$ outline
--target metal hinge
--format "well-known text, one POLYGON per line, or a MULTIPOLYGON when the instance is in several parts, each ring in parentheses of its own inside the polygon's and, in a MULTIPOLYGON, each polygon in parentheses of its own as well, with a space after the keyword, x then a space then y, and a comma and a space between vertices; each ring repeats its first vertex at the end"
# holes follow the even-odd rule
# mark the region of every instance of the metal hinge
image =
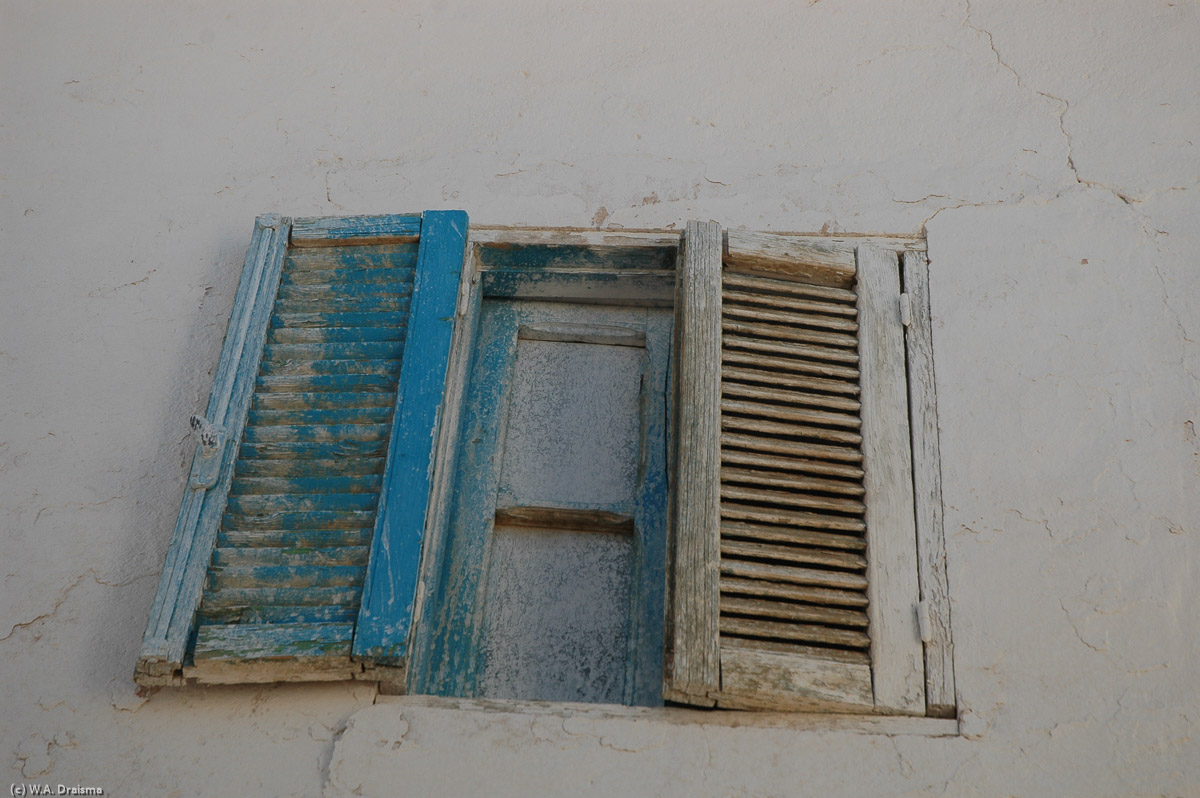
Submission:
POLYGON ((899 297, 899 308, 901 324, 907 328, 911 323, 911 308, 910 295, 907 293, 901 293, 899 297))
POLYGON ((191 427, 198 440, 199 444, 194 461, 189 485, 193 489, 207 489, 216 484, 220 472, 221 462, 221 453, 224 447, 226 432, 224 428, 210 422, 204 417, 193 415, 190 420, 191 427))
POLYGON ((919 635, 922 642, 927 643, 932 640, 932 621, 929 603, 923 599, 916 604, 916 612, 918 624, 919 635))

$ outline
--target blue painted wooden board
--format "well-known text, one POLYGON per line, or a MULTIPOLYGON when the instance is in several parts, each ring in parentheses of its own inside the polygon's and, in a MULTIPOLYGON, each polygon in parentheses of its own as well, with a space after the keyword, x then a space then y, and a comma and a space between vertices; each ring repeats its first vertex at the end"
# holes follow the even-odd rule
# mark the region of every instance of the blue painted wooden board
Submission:
POLYGON ((422 226, 422 217, 418 215, 379 215, 373 216, 339 217, 306 217, 293 219, 291 240, 298 246, 327 246, 328 242, 360 238, 379 238, 388 239, 409 237, 414 238, 420 234, 422 226))
POLYGON ((424 531, 433 462, 460 276, 465 252, 468 220, 463 211, 430 211, 424 214, 409 324, 409 339, 420 344, 406 347, 400 375, 397 402, 369 566, 353 646, 354 656, 371 662, 396 665, 404 660, 416 591, 421 543, 424 531))

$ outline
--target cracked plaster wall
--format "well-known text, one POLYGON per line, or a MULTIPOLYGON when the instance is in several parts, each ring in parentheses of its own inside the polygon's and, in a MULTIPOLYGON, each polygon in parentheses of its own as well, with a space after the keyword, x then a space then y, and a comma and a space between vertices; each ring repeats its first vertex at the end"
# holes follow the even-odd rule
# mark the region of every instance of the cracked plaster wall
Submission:
POLYGON ((1200 546, 1198 178, 1200 6, 1193 2, 965 2, 619 3, 509 8, 484 3, 242 4, 27 3, 0 2, 0 224, 4 244, 0 289, 0 762, 12 780, 99 784, 114 794, 393 794, 399 782, 419 793, 541 793, 1116 796, 1200 794, 1199 624, 1194 589, 1200 546), (460 206, 488 224, 665 227, 696 217, 754 229, 928 232, 954 636, 965 737, 929 738, 462 711, 375 701, 371 687, 335 685, 166 691, 140 699, 128 683, 191 456, 186 419, 205 402, 253 215, 401 211, 460 206))

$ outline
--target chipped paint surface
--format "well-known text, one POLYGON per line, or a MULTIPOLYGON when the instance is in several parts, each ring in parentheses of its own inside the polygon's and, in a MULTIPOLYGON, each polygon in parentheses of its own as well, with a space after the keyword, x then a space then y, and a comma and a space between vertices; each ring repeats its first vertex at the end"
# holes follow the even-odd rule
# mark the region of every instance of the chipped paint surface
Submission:
POLYGON ((416 794, 796 794, 908 796, 1186 796, 1200 786, 1200 619, 1194 597, 1200 551, 1200 394, 1198 64, 1200 8, 1190 3, 938 1, 890 4, 828 1, 740 7, 706 2, 588 4, 552 9, 364 2, 351 11, 330 3, 169 5, 5 2, 0 57, 5 260, 0 268, 0 704, 0 762, 12 780, 103 786, 109 794, 392 794, 399 778, 416 794), (245 252, 245 231, 256 214, 396 213, 462 206, 480 223, 678 229, 690 218, 757 230, 928 233, 950 589, 962 737, 695 725, 575 710, 546 714, 379 703, 366 684, 194 689, 137 696, 129 680, 193 452, 187 419, 204 408, 245 252))

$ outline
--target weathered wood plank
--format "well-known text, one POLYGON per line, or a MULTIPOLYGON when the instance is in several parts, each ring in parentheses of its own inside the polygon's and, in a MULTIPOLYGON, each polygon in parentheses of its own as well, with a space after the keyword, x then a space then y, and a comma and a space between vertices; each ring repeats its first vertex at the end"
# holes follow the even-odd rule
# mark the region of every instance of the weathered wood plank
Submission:
POLYGON ((792 279, 796 281, 846 289, 852 286, 855 273, 854 246, 826 239, 792 237, 730 229, 726 235, 725 261, 728 268, 738 271, 747 270, 764 274, 777 279, 792 279))
POLYGON ((709 694, 720 687, 718 580, 720 505, 719 487, 720 449, 720 386, 721 230, 718 224, 691 221, 687 223, 676 296, 678 356, 677 377, 677 481, 674 500, 674 535, 670 597, 671 627, 663 698, 684 702, 711 705, 709 694))
POLYGON ((398 381, 393 375, 369 374, 287 374, 260 376, 255 383, 255 390, 264 393, 278 392, 285 393, 306 393, 324 391, 340 393, 363 392, 394 392, 398 381))
MULTIPOLYGON (((411 282, 381 282, 360 283, 344 281, 336 284, 301 284, 285 283, 281 284, 277 298, 277 304, 305 303, 318 308, 325 302, 332 301, 369 303, 377 298, 394 302, 394 298, 411 296, 412 286, 411 282)), ((311 272, 302 272, 310 275, 315 273, 311 272)))
POLYGON ((860 365, 862 376, 864 478, 869 566, 872 660, 876 709, 917 715, 925 711, 922 645, 917 632, 915 607, 919 598, 917 565, 904 341, 899 311, 900 275, 896 252, 863 245, 858 250, 858 287, 860 306, 860 365))
POLYGON ((812 459, 768 454, 758 450, 742 451, 725 447, 722 451, 722 463, 765 468, 842 478, 853 480, 861 480, 863 472, 858 466, 820 461, 812 459))
POLYGON ((748 336, 735 333, 725 333, 722 337, 723 346, 794 357, 833 361, 839 363, 858 364, 857 352, 841 348, 818 346, 794 343, 765 340, 757 336, 748 336))
POLYGON ((349 327, 353 328, 368 327, 381 327, 389 329, 405 328, 409 313, 392 311, 382 312, 360 312, 356 311, 338 312, 319 312, 304 310, 295 312, 273 313, 270 323, 273 328, 287 328, 296 327, 300 328, 349 327))
MULTIPOLYGON (((534 245, 601 248, 608 247, 620 248, 629 247, 639 248, 678 249, 681 242, 680 231, 658 230, 603 230, 572 228, 526 228, 506 226, 472 226, 471 241, 482 245, 517 246, 529 246, 534 245)), ((673 256, 664 268, 674 268, 675 261, 673 256)))
POLYGON ((740 594, 807 602, 818 605, 830 607, 846 607, 864 609, 868 606, 868 599, 864 592, 855 590, 844 590, 754 579, 745 579, 729 576, 721 578, 721 594, 740 594))
POLYGON ((343 511, 364 511, 374 509, 378 498, 374 493, 319 494, 309 495, 287 494, 239 494, 230 494, 227 504, 227 516, 252 515, 280 512, 343 511))
POLYGON ((382 452, 377 456, 313 458, 300 462, 294 459, 251 459, 247 457, 240 458, 237 465, 237 474, 241 476, 290 478, 309 477, 315 474, 345 477, 382 474, 386 462, 382 452))
POLYGON ((950 631, 950 607, 944 539, 943 509, 929 289, 928 266, 924 255, 906 252, 903 257, 904 289, 911 299, 912 323, 906 330, 910 419, 912 432, 919 576, 922 601, 926 603, 931 624, 925 646, 926 713, 939 717, 952 717, 956 711, 956 701, 952 641, 950 631))
POLYGON ((607 269, 672 271, 677 257, 677 246, 598 246, 582 243, 520 244, 506 242, 482 246, 479 252, 480 267, 485 270, 538 269, 607 269))
POLYGON ((255 393, 252 407, 254 412, 272 412, 284 410, 318 412, 343 408, 363 409, 368 408, 387 408, 390 415, 394 404, 394 397, 379 392, 368 391, 344 393, 319 392, 303 393, 255 393))
POLYGON ((724 358, 721 370, 722 380, 755 382, 798 389, 805 391, 825 392, 847 396, 858 396, 860 392, 859 385, 854 381, 829 379, 802 374, 786 373, 764 369, 750 368, 734 359, 733 365, 724 365, 724 358))
POLYGON ((657 270, 544 269, 530 270, 503 269, 481 272, 481 284, 485 296, 492 297, 592 304, 614 304, 627 306, 670 307, 673 301, 676 277, 673 271, 657 270))
POLYGON ((611 325, 594 325, 566 322, 545 322, 541 323, 521 325, 518 332, 519 339, 561 342, 566 343, 588 343, 615 346, 627 346, 641 348, 646 346, 646 331, 611 325))
POLYGON ((314 548, 348 546, 364 546, 370 543, 372 531, 370 527, 340 529, 318 529, 312 530, 292 529, 222 530, 217 537, 217 545, 221 547, 243 547, 314 548))
POLYGON ((801 314, 730 301, 723 305, 723 312, 727 318, 743 321, 758 322, 772 322, 788 325, 799 325, 843 333, 855 333, 858 329, 858 323, 851 318, 814 314, 801 314))
POLYGON ((723 431, 720 436, 722 448, 736 448, 747 449, 757 452, 784 454, 795 457, 810 459, 821 459, 847 463, 858 463, 863 461, 862 452, 855 446, 840 446, 785 440, 774 437, 757 436, 723 431))
POLYGON ((237 608, 248 608, 268 606, 356 606, 361 592, 361 584, 352 585, 295 587, 263 586, 234 588, 207 591, 204 597, 205 612, 237 608))
POLYGON ((831 709, 869 711, 872 707, 871 672, 869 666, 830 661, 727 645, 721 648, 722 664, 722 694, 719 700, 720 705, 739 706, 737 698, 752 699, 753 706, 825 710, 831 709))
POLYGON ((333 623, 353 623, 357 615, 357 604, 341 603, 319 606, 287 605, 266 605, 219 607, 210 607, 203 604, 198 615, 200 626, 207 626, 237 624, 308 624, 333 623))
POLYGON ((330 425, 275 425, 247 426, 243 437, 244 445, 256 444, 293 442, 298 443, 322 442, 333 443, 386 441, 390 430, 387 424, 332 424, 330 425))
POLYGON ((326 494, 377 493, 381 482, 381 476, 377 474, 354 476, 259 477, 242 476, 234 481, 231 495, 250 494, 326 494))
POLYGON ((726 305, 735 306, 763 307, 777 309, 795 314, 806 320, 809 314, 818 314, 839 317, 855 318, 857 313, 852 299, 850 303, 840 302, 830 302, 773 294, 733 290, 726 286, 723 293, 723 301, 726 305))
MULTIPOLYGON (((736 367, 745 367, 767 371, 783 371, 803 375, 814 375, 832 380, 843 380, 853 384, 858 382, 858 369, 827 363, 822 361, 785 357, 770 356, 752 352, 744 352, 728 348, 723 351, 722 364, 730 364, 736 367)), ((843 392, 854 393, 853 386, 843 392)))
POLYGON ((787 526, 780 526, 723 520, 721 524, 721 533, 723 537, 731 537, 791 543, 798 545, 816 546, 860 552, 866 549, 865 540, 854 535, 842 533, 818 531, 787 526))
POLYGON ((760 487, 739 486, 734 484, 726 484, 723 479, 722 498, 727 500, 780 505, 817 510, 825 510, 843 513, 860 514, 865 510, 863 503, 852 499, 823 496, 791 490, 776 490, 760 487))
MULTIPOLYGON (((411 286, 414 270, 413 265, 405 266, 381 265, 376 268, 364 268, 363 265, 346 266, 341 263, 328 268, 315 268, 312 263, 299 266, 294 257, 288 257, 281 283, 282 286, 348 286, 364 287, 369 285, 388 286, 411 286)), ((415 265, 415 249, 412 263, 415 265)))
POLYGON ((723 636, 750 637, 786 641, 793 641, 813 644, 865 649, 869 644, 870 639, 865 632, 796 622, 793 618, 779 621, 764 620, 760 618, 745 618, 722 614, 719 627, 723 636))
POLYGON ((429 211, 424 214, 409 329, 421 346, 406 347, 401 370, 391 442, 376 521, 376 531, 353 648, 356 657, 389 666, 404 662, 416 593, 421 544, 424 534, 430 485, 457 301, 460 276, 466 252, 468 220, 463 211, 429 211))
POLYGON ((793 566, 752 562, 723 558, 720 562, 720 573, 735 577, 807 585, 845 590, 867 590, 867 578, 859 574, 793 566))
POLYGON ((231 567, 253 565, 310 566, 360 566, 365 565, 369 556, 369 546, 340 546, 320 548, 244 547, 218 547, 213 552, 212 566, 231 567))
POLYGON ((787 396, 783 404, 777 400, 770 403, 747 401, 722 397, 721 410, 726 414, 737 414, 749 417, 765 418, 853 429, 858 429, 861 425, 861 420, 855 414, 833 412, 818 410, 793 404, 792 395, 783 394, 787 396))
POLYGON ((208 586, 211 591, 260 588, 306 588, 361 586, 365 568, 361 566, 318 566, 273 564, 269 565, 229 566, 211 566, 208 573, 208 586))
POLYGON ((278 344, 267 343, 264 353, 264 361, 271 362, 294 360, 344 360, 348 359, 397 360, 402 356, 404 342, 400 341, 368 342, 357 341, 349 342, 278 344))
POLYGON ((347 511, 307 511, 243 514, 229 513, 224 516, 224 524, 226 528, 240 530, 261 530, 290 529, 295 530, 312 529, 357 529, 369 524, 374 520, 374 511, 345 510, 347 511))
POLYGON ((497 525, 567 530, 587 530, 617 532, 633 532, 635 524, 633 516, 601 510, 568 509, 553 507, 517 506, 497 508, 495 519, 497 525))
POLYGON ((861 406, 859 400, 848 397, 836 397, 820 393, 811 393, 792 388, 776 388, 727 380, 722 383, 722 395, 741 397, 775 403, 776 407, 791 405, 800 408, 821 408, 840 413, 853 414, 844 417, 846 426, 862 426, 857 414, 861 406), (852 423, 847 419, 854 419, 852 423))
POLYGON ((359 407, 343 405, 340 409, 323 408, 309 409, 296 409, 292 408, 264 410, 251 409, 248 424, 253 426, 324 425, 370 425, 381 424, 386 425, 391 421, 393 410, 391 406, 373 406, 359 407))
POLYGON ((274 327, 268 332, 268 344, 342 343, 347 342, 403 342, 405 338, 406 325, 399 325, 395 327, 274 327))
POLYGON ((285 266, 286 271, 294 275, 297 271, 338 269, 413 268, 416 263, 418 244, 415 240, 400 243, 382 244, 375 242, 370 246, 362 246, 357 243, 340 242, 336 245, 313 248, 294 248, 289 250, 285 266))
POLYGON ((792 421, 769 421, 755 417, 744 417, 727 414, 723 416, 722 425, 723 429, 738 430, 768 435, 801 437, 841 444, 855 448, 861 443, 861 436, 857 433, 844 430, 834 430, 792 421))
POLYGON ((300 217, 292 220, 291 242, 293 246, 303 247, 341 246, 351 241, 355 243, 391 243, 415 239, 421 232, 421 216, 410 214, 400 215, 387 215, 340 217, 300 217))
POLYGON ((275 626, 271 625, 238 625, 202 627, 198 632, 194 656, 197 661, 209 659, 251 660, 259 658, 345 656, 349 653, 349 646, 353 631, 353 623, 275 626))
POLYGON ((275 315, 282 318, 298 314, 362 314, 402 313, 408 310, 410 302, 409 295, 375 295, 367 297, 341 296, 327 296, 316 298, 279 299, 275 306, 275 315))
POLYGON ((782 280, 728 270, 724 274, 724 285, 726 289, 742 289, 760 293, 772 293, 790 296, 803 297, 854 304, 857 296, 853 290, 782 280))
POLYGON ((784 545, 778 545, 756 541, 734 540, 723 537, 720 548, 723 557, 763 559, 781 563, 797 563, 852 570, 860 570, 866 567, 866 559, 862 555, 846 551, 832 551, 816 547, 784 545))
POLYGON ((784 340, 845 349, 856 354, 857 346, 857 338, 854 334, 817 330, 791 324, 782 323, 778 324, 747 321, 727 317, 722 319, 722 330, 727 333, 732 333, 765 341, 770 340, 784 340))

